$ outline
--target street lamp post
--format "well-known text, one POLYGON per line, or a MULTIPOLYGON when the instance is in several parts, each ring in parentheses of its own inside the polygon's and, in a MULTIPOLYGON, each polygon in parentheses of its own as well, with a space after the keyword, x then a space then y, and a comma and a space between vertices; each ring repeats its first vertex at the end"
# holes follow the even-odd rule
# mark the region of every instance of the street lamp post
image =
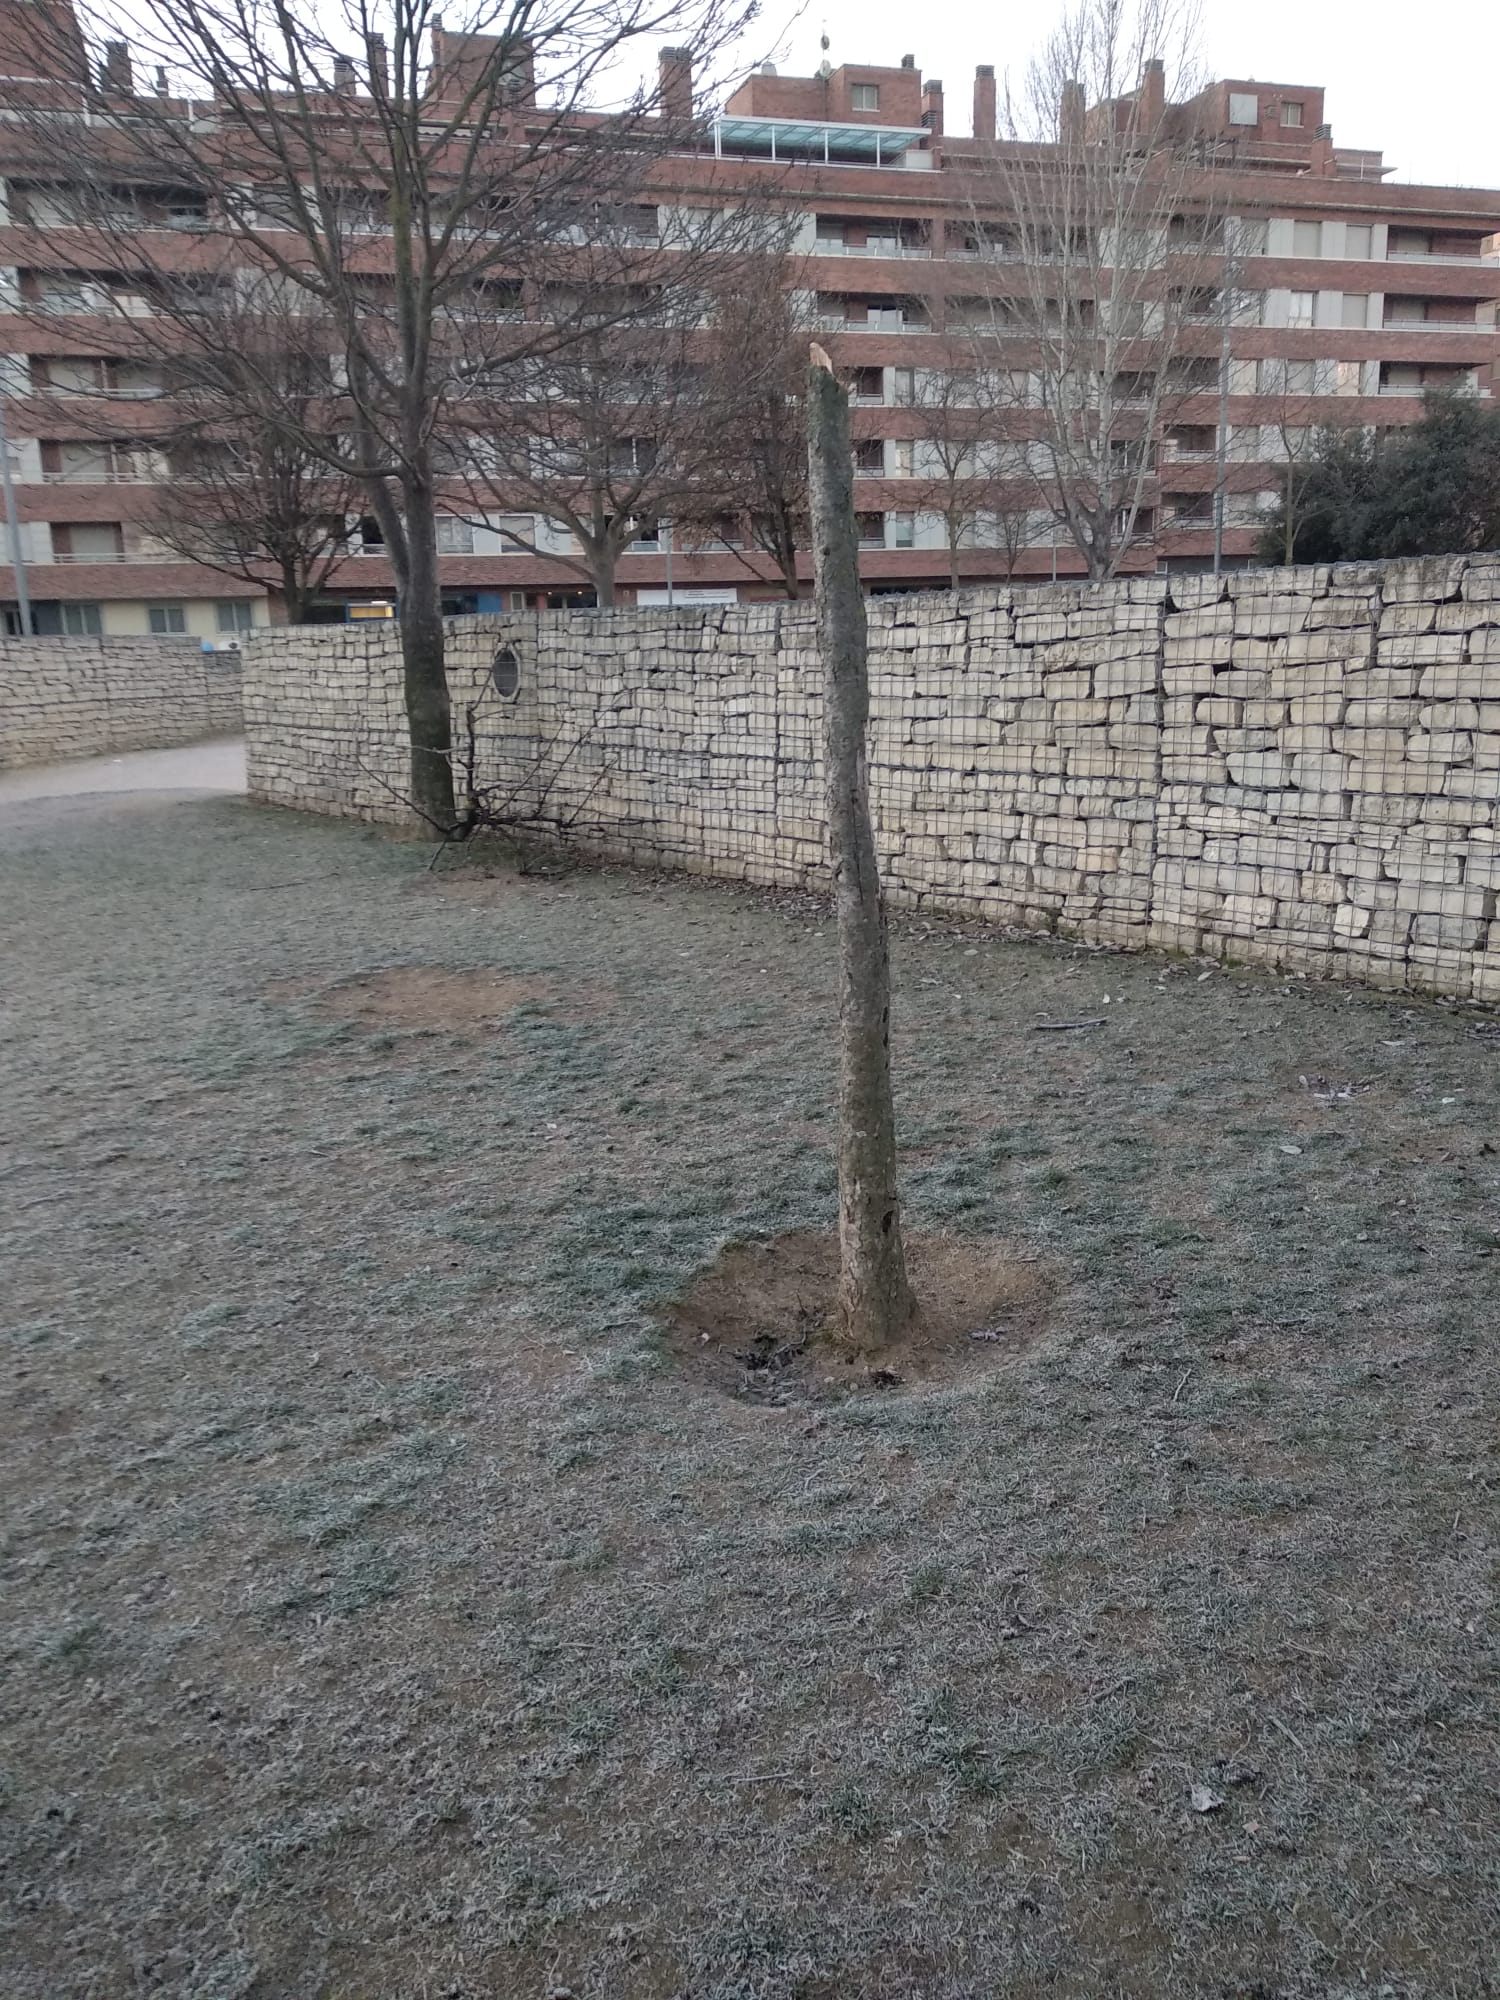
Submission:
POLYGON ((22 636, 30 637, 33 629, 30 600, 21 540, 9 446, 4 420, 4 396, 0 393, 0 488, 2 488, 10 555, 14 572, 18 617, 22 636))

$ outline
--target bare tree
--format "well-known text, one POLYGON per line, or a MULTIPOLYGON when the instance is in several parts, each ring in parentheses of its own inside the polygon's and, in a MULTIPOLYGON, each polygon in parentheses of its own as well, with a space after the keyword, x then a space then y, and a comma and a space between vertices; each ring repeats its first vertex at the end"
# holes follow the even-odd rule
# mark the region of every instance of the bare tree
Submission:
POLYGON ((908 1281, 899 1210, 889 1048, 889 973, 886 922, 869 808, 866 737, 869 707, 866 612, 859 577, 847 392, 839 385, 826 352, 814 344, 807 388, 808 447, 819 644, 823 662, 823 742, 829 837, 835 892, 839 948, 840 1072, 838 1142, 840 1272, 835 1337, 851 1352, 875 1352, 904 1336, 916 1315, 916 1304, 908 1281))
POLYGON ((360 480, 396 575, 415 808, 438 829, 454 823, 451 733, 436 548, 434 440, 477 375, 498 357, 555 347, 575 329, 554 317, 528 322, 524 295, 539 271, 565 278, 577 215, 596 203, 638 199, 655 161, 692 132, 687 65, 720 49, 750 18, 751 0, 470 0, 458 20, 429 0, 186 0, 144 16, 127 0, 95 0, 77 30, 70 11, 36 14, 57 84, 30 97, 0 144, 42 174, 65 203, 64 226, 29 252, 42 264, 98 273, 143 299, 176 342, 202 343, 202 287, 269 272, 304 293, 335 331, 343 368, 344 422, 316 440, 331 470, 360 480), (642 36, 677 40, 659 89, 642 88, 606 119, 592 110, 642 36), (182 96, 132 90, 127 46, 182 96), (184 244, 184 227, 208 243, 184 244))
POLYGON ((465 481, 477 505, 490 500, 539 515, 570 538, 601 606, 612 605, 621 553, 643 536, 654 540, 663 517, 713 530, 726 506, 720 483, 724 437, 758 399, 775 359, 746 347, 732 382, 714 367, 711 299, 757 289, 762 263, 776 264, 790 224, 759 202, 743 201, 694 219, 643 283, 618 296, 618 261, 608 254, 608 232, 599 224, 569 284, 550 287, 534 310, 561 318, 569 332, 545 349, 491 366, 469 389, 464 414, 470 448, 465 481), (602 242, 607 266, 596 279, 592 267, 602 242))
POLYGON ((960 366, 936 370, 912 370, 912 389, 903 399, 903 406, 920 414, 924 435, 909 442, 912 509, 938 514, 944 523, 951 587, 959 588, 963 549, 978 545, 983 522, 997 513, 1003 445, 997 434, 996 413, 986 371, 960 366))
POLYGON ((722 522, 734 523, 733 549, 755 575, 769 562, 790 601, 801 595, 797 560, 810 542, 806 421, 803 403, 807 347, 815 319, 799 260, 776 251, 748 261, 729 286, 716 287, 711 312, 708 395, 720 418, 710 437, 713 448, 696 518, 688 524, 703 540, 723 539, 722 522))
POLYGON ((1005 95, 1006 142, 975 157, 968 193, 970 248, 980 259, 989 306, 977 358, 1036 436, 1033 472, 1044 504, 1053 510, 1094 579, 1113 575, 1136 534, 1152 473, 1151 441, 1172 408, 1203 387, 1181 363, 1197 346, 1190 329, 1218 325, 1224 269, 1222 217, 1209 202, 1205 145, 1172 97, 1190 91, 1195 22, 1190 0, 1077 0, 1016 89, 1005 95))
POLYGON ((1281 359, 1259 364, 1269 379, 1266 384, 1274 398, 1273 413, 1263 427, 1272 433, 1281 470, 1279 506, 1262 521, 1263 534, 1275 524, 1276 559, 1287 565, 1294 563, 1297 534, 1303 518, 1302 502, 1307 467, 1317 459, 1324 432, 1324 405, 1315 393, 1317 362, 1291 362, 1281 359))
POLYGON ((172 357, 167 365, 166 395, 151 407, 156 444, 165 456, 168 476, 157 485, 145 524, 156 541, 175 554, 226 576, 279 590, 290 623, 305 622, 319 593, 353 546, 364 495, 360 481, 331 467, 317 440, 334 424, 339 398, 327 326, 279 287, 262 286, 254 299, 232 289, 222 296, 218 341, 172 357))

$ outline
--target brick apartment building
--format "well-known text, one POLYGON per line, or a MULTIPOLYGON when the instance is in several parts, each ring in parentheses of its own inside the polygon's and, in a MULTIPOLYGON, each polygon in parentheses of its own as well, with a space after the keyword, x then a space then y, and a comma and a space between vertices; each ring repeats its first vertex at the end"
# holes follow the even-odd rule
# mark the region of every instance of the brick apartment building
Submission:
MULTIPOLYGON (((1273 503, 1285 466, 1287 394, 1297 397, 1299 421, 1388 426, 1415 421, 1428 387, 1494 395, 1500 350, 1500 193, 1388 183, 1380 154, 1334 145, 1320 87, 1247 81, 1218 82, 1181 112, 1215 141, 1215 212, 1248 218, 1228 374, 1223 560, 1242 565, 1256 547, 1256 513, 1273 503)), ((946 132, 944 90, 906 58, 898 68, 851 64, 812 78, 752 74, 703 128, 700 147, 663 157, 653 169, 659 217, 703 199, 703 186, 766 188, 795 215, 800 268, 832 350, 853 381, 863 571, 873 592, 944 587, 951 571, 941 516, 922 504, 923 416, 913 385, 952 362, 955 303, 974 291, 973 185, 997 141, 994 70, 976 72, 970 137, 946 132)), ((133 401, 152 395, 150 373, 109 354, 109 326, 82 273, 71 287, 36 203, 24 206, 25 162, 12 154, 0 215, 0 378, 35 621, 44 632, 190 632, 216 644, 281 614, 271 594, 165 555, 149 534, 150 491, 165 469, 149 449, 45 434, 30 396, 44 385, 70 384, 133 401), (16 310, 44 273, 51 292, 47 319, 16 310)), ((1220 451, 1221 329, 1205 323, 1188 353, 1193 393, 1175 403, 1156 446, 1129 569, 1204 567, 1211 557, 1220 451)), ((452 517, 442 528, 444 602, 454 612, 592 601, 563 541, 540 520, 531 523, 535 552, 508 552, 501 527, 452 517)), ((648 533, 620 562, 620 601, 777 596, 770 565, 731 549, 670 549, 668 532, 648 533)), ((963 578, 1076 576, 1082 567, 1067 538, 1039 513, 1017 549, 965 548, 963 578)), ((393 582, 375 536, 331 578, 324 608, 330 618, 393 597, 393 582)), ((0 3, 0 75, 11 85, 36 73, 25 0, 0 3)), ((678 52, 664 51, 664 96, 690 97, 692 85, 678 52)), ((202 227, 201 217, 162 215, 161 229, 202 227)), ((10 565, 0 568, 0 601, 15 603, 10 565)))

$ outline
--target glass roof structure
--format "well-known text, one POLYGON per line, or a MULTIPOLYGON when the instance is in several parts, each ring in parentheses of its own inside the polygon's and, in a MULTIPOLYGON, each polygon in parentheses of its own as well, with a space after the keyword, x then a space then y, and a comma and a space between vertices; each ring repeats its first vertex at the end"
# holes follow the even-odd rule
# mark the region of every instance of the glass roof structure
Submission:
POLYGON ((771 159, 879 164, 898 162, 904 153, 927 137, 926 129, 726 115, 712 121, 715 155, 746 153, 771 159))

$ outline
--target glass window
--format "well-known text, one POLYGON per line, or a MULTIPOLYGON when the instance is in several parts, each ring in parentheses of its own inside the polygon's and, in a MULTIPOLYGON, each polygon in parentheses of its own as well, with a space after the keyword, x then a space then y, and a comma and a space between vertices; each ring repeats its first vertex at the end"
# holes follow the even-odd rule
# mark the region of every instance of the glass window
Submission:
POLYGON ((100 606, 96 603, 64 603, 61 608, 63 632, 69 636, 99 636, 102 632, 100 606))
POLYGON ((1293 254, 1299 257, 1317 257, 1321 255, 1322 226, 1320 222, 1310 221, 1295 221, 1293 227, 1293 254))
POLYGON ((1256 126, 1259 122, 1258 96, 1247 93, 1231 92, 1229 96, 1229 123, 1236 126, 1256 126))
POLYGON ((219 602, 216 608, 216 623, 219 632, 229 634, 247 633, 254 629, 254 610, 252 602, 247 600, 219 602))
POLYGON ((1288 315, 1288 325, 1292 327, 1313 327, 1316 293, 1295 291, 1290 294, 1290 301, 1288 315))
POLYGON ((911 404, 915 398, 915 370, 908 367, 898 367, 892 370, 892 382, 893 400, 898 404, 911 404))
POLYGON ((903 513, 893 513, 888 517, 890 545, 897 548, 912 548, 915 544, 915 514, 903 513))
POLYGON ((877 85, 868 83, 857 83, 851 87, 851 108, 855 110, 874 111, 879 108, 879 89, 877 85))
POLYGON ((185 608, 180 604, 155 604, 147 606, 149 631, 154 635, 182 634, 186 631, 185 608))
POLYGON ((1357 260, 1368 260, 1372 254, 1372 226, 1348 224, 1345 230, 1345 254, 1347 258, 1357 260))
POLYGON ((1369 294, 1344 293, 1342 297, 1342 325, 1347 328, 1364 328, 1368 325, 1369 302, 1369 294))
POLYGON ((1283 127, 1297 128, 1302 126, 1304 109, 1301 101, 1283 101, 1281 108, 1280 122, 1283 127))
POLYGON ((439 514, 435 520, 437 550, 440 555, 469 554, 473 552, 473 528, 468 521, 453 515, 439 514))

